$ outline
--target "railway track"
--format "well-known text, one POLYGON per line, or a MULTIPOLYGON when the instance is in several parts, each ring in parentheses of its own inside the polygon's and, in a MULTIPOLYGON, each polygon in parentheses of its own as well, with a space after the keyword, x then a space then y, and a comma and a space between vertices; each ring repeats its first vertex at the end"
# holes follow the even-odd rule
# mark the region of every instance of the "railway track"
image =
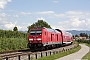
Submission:
POLYGON ((20 50, 16 51, 6 52, 0 53, 0 58, 1 56, 2 60, 21 60, 19 59, 24 60, 30 60, 32 58, 36 58, 49 55, 57 53, 57 50, 59 52, 70 49, 74 48, 76 45, 77 44, 73 44, 71 45, 65 46, 58 48, 44 51, 40 51, 32 52, 28 49, 24 50, 20 50), (22 58, 22 56, 23 56, 23 57, 22 58))

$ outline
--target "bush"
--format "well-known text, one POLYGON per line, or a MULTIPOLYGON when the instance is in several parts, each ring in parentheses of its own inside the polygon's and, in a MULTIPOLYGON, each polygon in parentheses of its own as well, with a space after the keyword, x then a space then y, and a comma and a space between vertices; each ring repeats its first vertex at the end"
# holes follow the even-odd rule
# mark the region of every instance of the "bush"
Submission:
POLYGON ((14 50, 27 48, 27 34, 25 33, 23 33, 15 31, 9 31, 11 30, 8 31, 4 30, 0 30, 0 51, 5 51, 14 50))
POLYGON ((80 39, 76 40, 77 42, 82 43, 86 43, 90 44, 90 40, 87 40, 80 39))
POLYGON ((1 45, 0 43, 0 51, 3 51, 14 50, 27 48, 27 40, 24 38, 18 38, 20 39, 16 38, 8 38, 4 39, 6 38, 1 38, 0 41, 1 45))

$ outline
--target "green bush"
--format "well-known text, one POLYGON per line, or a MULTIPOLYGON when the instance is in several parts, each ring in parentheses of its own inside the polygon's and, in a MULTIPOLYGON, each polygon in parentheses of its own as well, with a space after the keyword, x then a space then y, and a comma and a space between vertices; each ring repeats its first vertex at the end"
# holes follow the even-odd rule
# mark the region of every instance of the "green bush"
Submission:
POLYGON ((24 33, 13 31, 0 30, 0 52, 5 51, 14 50, 27 48, 27 35, 28 34, 24 33))
POLYGON ((27 40, 24 38, 8 38, 4 39, 6 38, 1 38, 0 41, 0 51, 3 51, 14 50, 27 48, 27 40))
POLYGON ((82 43, 86 43, 90 44, 90 40, 87 40, 80 39, 76 40, 77 42, 82 43))

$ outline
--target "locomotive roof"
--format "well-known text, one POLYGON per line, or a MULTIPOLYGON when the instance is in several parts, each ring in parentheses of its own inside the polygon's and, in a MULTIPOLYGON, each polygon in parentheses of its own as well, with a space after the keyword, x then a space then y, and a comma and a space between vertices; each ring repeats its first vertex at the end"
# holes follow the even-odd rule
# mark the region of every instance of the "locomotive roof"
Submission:
POLYGON ((55 30, 54 29, 46 28, 45 29, 50 32, 55 32, 55 30))
POLYGON ((63 35, 67 36, 71 36, 73 35, 69 32, 63 31, 59 29, 55 29, 58 31, 62 32, 63 35))
POLYGON ((37 30, 41 29, 45 29, 50 32, 60 33, 60 32, 54 29, 42 27, 36 27, 38 28, 33 28, 30 30, 39 29, 37 30))
POLYGON ((47 31, 51 32, 60 33, 60 32, 54 29, 46 28, 44 28, 48 30, 47 31))
POLYGON ((72 34, 68 32, 62 31, 64 32, 62 32, 64 36, 71 36, 72 38, 72 34))

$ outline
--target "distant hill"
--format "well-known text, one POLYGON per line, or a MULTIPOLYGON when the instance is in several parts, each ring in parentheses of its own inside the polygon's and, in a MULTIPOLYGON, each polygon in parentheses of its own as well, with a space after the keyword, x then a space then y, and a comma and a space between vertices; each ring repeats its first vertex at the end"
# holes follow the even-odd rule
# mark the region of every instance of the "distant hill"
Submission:
POLYGON ((90 31, 86 31, 88 30, 84 31, 80 30, 81 31, 75 30, 68 30, 67 32, 73 33, 71 34, 73 35, 77 35, 75 34, 79 35, 81 33, 88 33, 86 34, 90 35, 90 31))

